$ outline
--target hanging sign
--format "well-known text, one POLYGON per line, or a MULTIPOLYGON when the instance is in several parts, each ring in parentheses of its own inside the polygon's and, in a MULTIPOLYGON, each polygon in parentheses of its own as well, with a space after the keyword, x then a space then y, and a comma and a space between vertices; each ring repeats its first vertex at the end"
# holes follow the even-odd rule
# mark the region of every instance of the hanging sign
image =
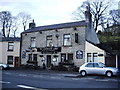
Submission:
POLYGON ((24 50, 22 53, 22 58, 26 58, 26 52, 24 50))

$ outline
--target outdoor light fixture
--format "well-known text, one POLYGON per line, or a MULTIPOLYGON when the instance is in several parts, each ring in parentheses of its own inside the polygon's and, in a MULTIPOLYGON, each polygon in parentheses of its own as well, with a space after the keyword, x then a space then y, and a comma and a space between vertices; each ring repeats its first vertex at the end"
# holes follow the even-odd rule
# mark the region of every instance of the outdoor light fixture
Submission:
POLYGON ((77 30, 76 26, 75 28, 74 26, 74 30, 77 30))
POLYGON ((39 31, 40 34, 42 34, 42 31, 39 31))
POLYGON ((24 35, 27 36, 27 34, 24 35))
POLYGON ((56 38, 58 39, 59 35, 60 34, 56 34, 56 38))
POLYGON ((56 31, 57 32, 58 32, 57 28, 56 31))

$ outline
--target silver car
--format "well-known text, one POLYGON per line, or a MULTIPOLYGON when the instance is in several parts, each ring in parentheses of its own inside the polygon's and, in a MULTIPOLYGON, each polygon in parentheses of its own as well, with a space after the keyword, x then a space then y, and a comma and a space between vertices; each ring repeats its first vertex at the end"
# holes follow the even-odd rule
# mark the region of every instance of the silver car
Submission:
POLYGON ((79 68, 79 72, 81 76, 84 76, 88 74, 94 74, 101 75, 105 75, 109 77, 113 76, 114 75, 118 75, 119 74, 119 70, 116 68, 110 67, 106 67, 105 64, 101 63, 100 63, 89 62, 84 64, 79 68))
POLYGON ((1 64, 0 62, 0 70, 7 69, 9 69, 11 67, 7 64, 1 64))

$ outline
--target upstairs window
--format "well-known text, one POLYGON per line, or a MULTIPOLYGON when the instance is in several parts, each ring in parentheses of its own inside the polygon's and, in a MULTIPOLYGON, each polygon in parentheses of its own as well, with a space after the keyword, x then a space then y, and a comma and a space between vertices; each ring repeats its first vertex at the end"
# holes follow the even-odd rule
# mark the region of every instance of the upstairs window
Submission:
POLYGON ((78 33, 75 33, 75 42, 78 43, 78 33))
POLYGON ((31 47, 36 47, 36 38, 35 37, 31 37, 31 47))
POLYGON ((71 44, 71 35, 69 34, 65 34, 63 39, 64 39, 63 41, 63 45, 66 46, 70 46, 71 44))
POLYGON ((50 35, 46 37, 46 41, 47 47, 52 47, 53 45, 52 39, 52 35, 50 35))
POLYGON ((8 42, 8 51, 13 51, 14 49, 14 42, 8 42))

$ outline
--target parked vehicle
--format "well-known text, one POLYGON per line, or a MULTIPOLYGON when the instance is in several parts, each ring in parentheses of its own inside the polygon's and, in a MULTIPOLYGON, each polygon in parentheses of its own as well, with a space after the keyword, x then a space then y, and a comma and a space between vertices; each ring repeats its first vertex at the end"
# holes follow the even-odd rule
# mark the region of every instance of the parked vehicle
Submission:
POLYGON ((7 64, 1 64, 0 62, 0 70, 7 69, 9 69, 11 67, 7 64))
POLYGON ((88 74, 92 74, 101 75, 105 75, 109 77, 113 76, 114 75, 118 75, 119 74, 119 70, 117 68, 111 67, 106 67, 105 64, 101 63, 100 63, 89 62, 84 64, 79 68, 79 72, 81 76, 86 76, 88 74))

